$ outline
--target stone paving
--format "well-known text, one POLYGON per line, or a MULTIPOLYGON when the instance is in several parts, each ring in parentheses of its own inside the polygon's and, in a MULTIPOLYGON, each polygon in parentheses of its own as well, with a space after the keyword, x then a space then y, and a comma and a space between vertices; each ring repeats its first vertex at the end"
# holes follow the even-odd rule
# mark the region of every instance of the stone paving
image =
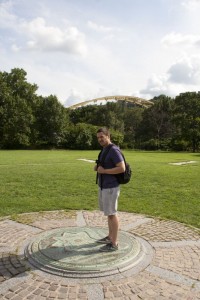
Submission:
POLYGON ((177 222, 146 217, 146 216, 138 214, 119 212, 121 230, 126 231, 142 239, 152 247, 153 253, 146 266, 134 272, 128 271, 117 276, 109 276, 93 279, 84 278, 78 279, 61 277, 46 273, 29 265, 24 255, 24 245, 39 234, 47 230, 64 227, 80 227, 84 226, 95 227, 107 227, 107 218, 97 211, 72 211, 70 212, 60 211, 35 213, 17 215, 13 219, 9 217, 0 220, 0 299, 4 300, 9 299, 16 300, 33 299, 38 300, 43 299, 85 299, 89 300, 112 299, 130 299, 160 300, 164 299, 179 300, 200 300, 200 231, 196 229, 177 222))

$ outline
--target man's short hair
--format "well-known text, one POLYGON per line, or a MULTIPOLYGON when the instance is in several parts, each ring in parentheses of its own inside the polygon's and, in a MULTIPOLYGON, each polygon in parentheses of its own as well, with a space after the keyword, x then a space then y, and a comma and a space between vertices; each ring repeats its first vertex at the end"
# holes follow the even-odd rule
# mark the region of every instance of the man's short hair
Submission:
POLYGON ((108 128, 106 127, 102 127, 98 129, 97 132, 97 133, 101 133, 100 132, 109 137, 110 137, 110 132, 108 128))

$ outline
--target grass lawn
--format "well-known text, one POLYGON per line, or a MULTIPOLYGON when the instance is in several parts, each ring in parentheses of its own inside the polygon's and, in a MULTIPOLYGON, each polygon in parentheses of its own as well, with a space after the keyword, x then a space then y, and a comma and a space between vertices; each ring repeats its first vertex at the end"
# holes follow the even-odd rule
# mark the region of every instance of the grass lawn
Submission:
MULTIPOLYGON (((26 212, 66 209, 82 209, 89 210, 98 209, 97 200, 97 185, 95 184, 96 174, 93 170, 94 163, 77 160, 82 158, 96 160, 99 151, 73 151, 65 150, 23 151, 19 151, 0 151, 0 216, 4 216, 26 212)), ((119 210, 138 213, 175 220, 200 228, 200 191, 199 187, 200 177, 200 154, 186 153, 148 152, 124 151, 127 161, 131 164, 133 173, 131 182, 121 187, 121 194, 119 204, 119 210), (195 163, 180 165, 171 165, 170 163, 182 162, 195 161, 195 163)))

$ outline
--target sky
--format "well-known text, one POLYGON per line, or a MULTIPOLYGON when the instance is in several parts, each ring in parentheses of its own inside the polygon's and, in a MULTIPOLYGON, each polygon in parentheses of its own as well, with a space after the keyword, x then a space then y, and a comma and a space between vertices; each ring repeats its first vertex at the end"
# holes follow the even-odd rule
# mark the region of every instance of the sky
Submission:
POLYGON ((27 72, 27 82, 38 84, 37 94, 43 96, 56 95, 61 103, 67 107, 80 102, 106 96, 121 95, 140 97, 149 100, 162 94, 172 97, 187 91, 200 91, 200 0, 27 0, 0 0, 0 72, 9 72, 14 68, 22 68, 27 72))

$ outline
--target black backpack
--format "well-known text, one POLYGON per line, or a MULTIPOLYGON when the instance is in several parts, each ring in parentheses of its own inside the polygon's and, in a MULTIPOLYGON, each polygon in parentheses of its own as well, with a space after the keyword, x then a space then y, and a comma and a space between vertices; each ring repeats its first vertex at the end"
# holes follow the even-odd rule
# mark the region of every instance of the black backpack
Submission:
MULTIPOLYGON (((126 184, 130 181, 132 173, 131 167, 130 166, 126 161, 124 156, 122 152, 120 151, 121 154, 124 160, 125 166, 125 172, 113 175, 116 177, 119 184, 126 184)), ((98 160, 96 160, 97 165, 102 165, 103 167, 103 164, 108 153, 114 144, 109 144, 107 147, 106 151, 104 153, 100 161, 100 157, 103 150, 101 150, 98 156, 98 160)), ((98 176, 98 172, 96 182, 97 183, 98 176)))

